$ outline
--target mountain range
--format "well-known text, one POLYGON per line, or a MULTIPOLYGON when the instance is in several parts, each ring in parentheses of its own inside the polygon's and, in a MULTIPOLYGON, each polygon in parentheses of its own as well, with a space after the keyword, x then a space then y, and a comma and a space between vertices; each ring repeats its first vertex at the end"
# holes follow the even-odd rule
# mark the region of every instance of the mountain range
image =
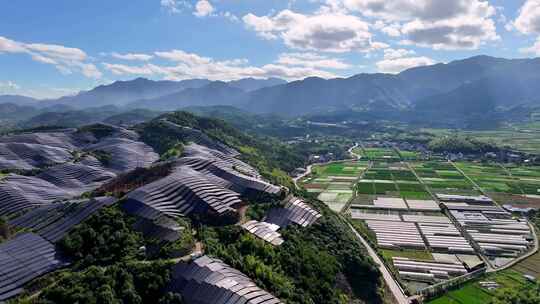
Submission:
POLYGON ((515 107, 540 107, 540 58, 528 59, 507 59, 484 56, 476 56, 467 59, 408 69, 398 74, 364 73, 345 78, 324 79, 315 77, 289 82, 277 78, 263 79, 250 78, 227 82, 196 79, 177 81, 156 81, 140 78, 129 81, 119 81, 71 96, 42 101, 20 96, 0 96, 0 102, 28 106, 48 107, 60 105, 77 109, 108 105, 131 109, 142 108, 163 111, 168 111, 190 106, 203 106, 226 105, 239 107, 254 113, 293 116, 350 111, 357 113, 369 113, 377 117, 390 115, 411 121, 420 119, 461 123, 492 115, 496 116, 515 107))

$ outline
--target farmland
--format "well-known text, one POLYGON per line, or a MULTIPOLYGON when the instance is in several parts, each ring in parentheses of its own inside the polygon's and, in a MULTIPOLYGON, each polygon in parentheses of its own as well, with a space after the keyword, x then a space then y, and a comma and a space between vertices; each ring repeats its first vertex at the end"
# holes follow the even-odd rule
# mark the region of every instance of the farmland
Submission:
POLYGON ((434 193, 469 195, 478 195, 480 193, 469 180, 458 171, 451 163, 439 161, 440 162, 431 161, 427 162, 418 162, 410 163, 413 169, 425 185, 434 193))
POLYGON ((460 162, 455 164, 459 168, 479 186, 497 201, 505 204, 509 203, 518 207, 529 207, 538 208, 540 205, 540 174, 540 168, 536 166, 519 166, 512 164, 484 163, 460 162))
POLYGON ((312 169, 312 174, 301 182, 303 186, 309 192, 318 193, 318 198, 335 211, 339 212, 353 197, 353 185, 362 173, 368 166, 368 162, 364 161, 350 161, 348 162, 340 162, 323 165, 314 165, 312 169))

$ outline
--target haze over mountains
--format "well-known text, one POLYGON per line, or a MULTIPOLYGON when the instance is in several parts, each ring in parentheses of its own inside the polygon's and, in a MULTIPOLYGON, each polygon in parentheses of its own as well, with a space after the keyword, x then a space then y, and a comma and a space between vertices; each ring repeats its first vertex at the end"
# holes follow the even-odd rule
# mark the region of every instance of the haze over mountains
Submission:
MULTIPOLYGON (((428 120, 469 120, 482 115, 498 115, 515 107, 540 107, 540 58, 530 59, 506 59, 483 56, 475 56, 467 59, 410 69, 397 74, 360 74, 345 78, 325 79, 314 77, 288 83, 280 79, 245 79, 227 82, 198 79, 178 81, 156 81, 140 78, 129 81, 118 81, 108 85, 103 85, 77 95, 42 101, 20 96, 0 96, 0 103, 10 103, 20 106, 51 107, 50 112, 61 112, 57 109, 79 109, 109 105, 130 109, 142 108, 163 111, 168 111, 190 106, 231 105, 256 113, 268 113, 290 116, 346 111, 393 115, 397 113, 401 116, 418 117, 428 120)), ((23 108, 26 113, 32 108, 23 108)))

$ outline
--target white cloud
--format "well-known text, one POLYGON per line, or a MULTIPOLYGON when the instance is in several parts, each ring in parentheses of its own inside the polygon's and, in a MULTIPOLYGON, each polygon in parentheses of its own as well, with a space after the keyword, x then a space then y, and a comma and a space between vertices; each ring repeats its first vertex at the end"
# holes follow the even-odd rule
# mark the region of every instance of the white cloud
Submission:
POLYGON ((178 62, 182 62, 190 65, 207 64, 212 60, 206 57, 202 57, 196 54, 190 53, 180 50, 172 50, 170 51, 155 52, 156 56, 169 60, 178 62))
POLYGON ((411 50, 401 49, 395 49, 389 48, 384 50, 384 59, 395 59, 404 57, 415 54, 415 51, 411 50))
POLYGON ((313 53, 284 53, 279 55, 279 57, 276 63, 287 66, 300 66, 312 68, 331 69, 346 69, 352 66, 342 61, 341 59, 331 58, 313 53))
POLYGON ((535 43, 535 44, 529 47, 520 49, 519 51, 522 53, 529 54, 533 54, 537 56, 540 56, 540 36, 535 43))
POLYGON ((25 43, 12 40, 0 36, 0 53, 22 53, 30 55, 33 60, 38 62, 55 66, 57 70, 64 74, 71 74, 74 72, 79 72, 90 78, 100 78, 102 74, 93 63, 88 63, 88 57, 85 52, 77 48, 67 47, 60 45, 37 43, 25 43))
POLYGON ((173 65, 158 65, 150 63, 139 65, 129 65, 110 63, 103 63, 104 68, 116 75, 136 75, 153 76, 164 79, 177 80, 195 78, 205 78, 213 80, 234 80, 249 77, 259 78, 278 77, 290 80, 301 79, 312 76, 327 78, 338 77, 334 74, 323 69, 343 69, 350 66, 341 60, 310 53, 292 53, 282 54, 275 63, 258 66, 249 65, 248 60, 242 58, 227 60, 218 60, 179 50, 155 52, 156 56, 170 61, 173 65))
POLYGON ((439 0, 395 0, 391 1, 383 0, 342 0, 344 6, 351 11, 358 12, 371 18, 382 20, 393 25, 389 28, 382 27, 384 33, 396 37, 400 33, 407 36, 402 42, 437 49, 477 49, 483 44, 500 39, 496 32, 495 22, 493 18, 496 14, 496 8, 484 0, 449 0, 445 1, 439 0))
POLYGON ((373 50, 385 48, 386 44, 372 41, 372 36, 369 30, 369 24, 356 16, 343 14, 338 12, 320 12, 313 15, 307 15, 296 13, 290 10, 284 10, 272 16, 257 16, 251 13, 246 15, 242 18, 247 27, 255 31, 261 37, 268 39, 274 39, 281 38, 286 45, 294 49, 337 53, 353 51, 368 52, 373 50))
POLYGON ((193 14, 198 17, 203 17, 211 15, 214 11, 215 10, 214 8, 209 1, 205 0, 201 0, 197 2, 195 6, 195 10, 193 14))
POLYGON ((152 59, 154 57, 151 55, 134 53, 130 53, 122 54, 116 52, 112 52, 110 55, 114 58, 123 60, 138 61, 148 61, 152 59))
POLYGON ((400 58, 386 59, 386 58, 382 60, 377 62, 376 65, 379 71, 385 73, 398 73, 404 70, 415 67, 422 66, 431 65, 436 62, 430 58, 422 56, 423 57, 404 57, 400 58))
POLYGON ((20 89, 20 86, 13 82, 14 81, 9 81, 1 82, 0 80, 0 93, 1 91, 4 95, 6 92, 10 92, 15 91, 20 89))
POLYGON ((519 11, 519 15, 513 23, 514 27, 520 32, 526 34, 540 34, 540 0, 527 0, 524 4, 519 11))
POLYGON ((182 12, 185 9, 189 9, 192 7, 190 3, 186 1, 180 0, 161 0, 160 3, 162 7, 170 13, 174 14, 182 12))

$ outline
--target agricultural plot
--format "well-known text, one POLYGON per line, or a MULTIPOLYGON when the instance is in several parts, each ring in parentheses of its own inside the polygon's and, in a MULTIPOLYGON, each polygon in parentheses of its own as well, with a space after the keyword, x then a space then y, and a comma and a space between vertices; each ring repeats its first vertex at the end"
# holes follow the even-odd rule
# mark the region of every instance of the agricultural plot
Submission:
POLYGON ((339 212, 350 201, 353 196, 353 188, 354 184, 368 166, 368 161, 356 161, 352 162, 342 162, 323 165, 317 165, 312 168, 312 175, 300 182, 308 192, 313 192, 318 193, 318 199, 322 201, 335 211, 339 212))
POLYGON ((403 164, 380 162, 375 162, 371 168, 365 173, 362 179, 358 183, 356 187, 358 196, 354 203, 363 204, 372 204, 373 200, 380 196, 389 197, 397 197, 415 200, 424 200, 431 199, 430 195, 411 170, 407 166, 403 164))
POLYGON ((363 147, 354 151, 360 155, 364 158, 374 161, 380 161, 395 162, 400 160, 400 156, 395 149, 391 148, 369 147, 363 147))
POLYGON ((467 283, 458 289, 450 291, 443 296, 430 300, 427 304, 491 304, 496 292, 501 289, 517 289, 523 286, 528 286, 533 287, 534 285, 525 279, 522 274, 512 269, 511 269, 483 276, 467 283), (486 287, 489 286, 498 286, 496 287, 486 287))
POLYGON ((431 161, 429 162, 415 162, 410 164, 414 170, 426 186, 430 188, 432 192, 437 193, 451 194, 468 195, 478 195, 480 193, 469 180, 458 171, 451 163, 445 162, 437 162, 431 161))

